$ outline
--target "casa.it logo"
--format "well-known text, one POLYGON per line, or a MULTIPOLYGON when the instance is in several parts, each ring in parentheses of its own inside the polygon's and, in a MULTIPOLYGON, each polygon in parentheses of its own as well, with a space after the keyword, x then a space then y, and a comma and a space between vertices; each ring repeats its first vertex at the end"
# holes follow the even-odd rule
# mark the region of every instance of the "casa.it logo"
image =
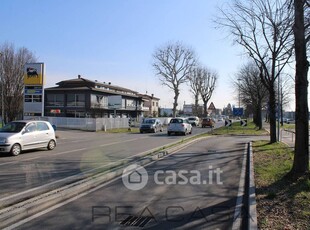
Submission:
POLYGON ((141 189, 144 188, 148 181, 148 174, 144 167, 141 166, 136 164, 132 164, 125 168, 122 175, 122 179, 123 183, 128 189, 136 191, 141 189))
MULTIPOLYGON (((214 169, 212 165, 209 165, 208 170, 202 173, 198 170, 183 170, 181 169, 176 171, 172 170, 156 170, 153 177, 154 179, 154 183, 158 185, 188 185, 186 184, 195 185, 210 185, 214 184, 219 185, 223 185, 223 181, 221 180, 221 176, 223 172, 219 167, 214 169)), ((128 189, 133 190, 139 190, 145 187, 148 182, 148 174, 145 168, 136 164, 134 164, 129 166, 124 169, 122 177, 123 183, 128 189)))

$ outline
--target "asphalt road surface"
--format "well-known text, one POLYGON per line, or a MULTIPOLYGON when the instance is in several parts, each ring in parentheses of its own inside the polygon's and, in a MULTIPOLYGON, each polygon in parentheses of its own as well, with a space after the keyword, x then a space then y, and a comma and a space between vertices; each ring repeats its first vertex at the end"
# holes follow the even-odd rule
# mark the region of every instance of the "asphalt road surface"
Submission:
MULTIPOLYGON (((44 185, 55 182, 74 175, 81 174, 86 175, 92 170, 105 165, 109 166, 113 163, 126 158, 130 158, 149 150, 180 140, 185 136, 167 136, 166 132, 151 134, 130 133, 116 134, 97 132, 90 132, 66 130, 67 131, 57 131, 58 138, 57 146, 53 151, 41 150, 27 151, 16 157, 13 157, 8 154, 0 154, 0 182, 1 186, 0 195, 0 199, 44 185)), ((193 134, 196 134, 208 131, 210 128, 204 129, 195 126, 193 134)))
MULTIPOLYGON (((232 229, 241 171, 244 154, 245 144, 254 138, 241 136, 237 137, 212 137, 196 143, 145 167, 148 177, 147 183, 139 190, 133 190, 125 186, 124 178, 120 177, 72 200, 46 210, 13 226, 18 229, 141 229, 142 224, 144 229, 232 229), (140 227, 128 227, 129 221, 139 219, 140 227)), ((131 185, 135 185, 136 181, 131 181, 131 185)), ((143 142, 147 141, 146 137, 143 142)))

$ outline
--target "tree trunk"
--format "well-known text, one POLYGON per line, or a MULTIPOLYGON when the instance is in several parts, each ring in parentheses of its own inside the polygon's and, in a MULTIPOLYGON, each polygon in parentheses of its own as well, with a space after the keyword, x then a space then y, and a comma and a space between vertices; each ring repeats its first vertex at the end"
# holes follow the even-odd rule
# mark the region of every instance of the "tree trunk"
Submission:
POLYGON ((277 138, 276 123, 276 102, 274 86, 272 86, 269 90, 269 112, 270 130, 270 143, 274 143, 277 142, 277 138))
POLYGON ((257 110, 257 125, 259 129, 260 130, 261 130, 263 126, 262 123, 262 111, 261 107, 258 107, 257 110))
POLYGON ((209 101, 203 100, 204 107, 203 105, 204 109, 204 110, 203 113, 204 111, 204 116, 207 116, 208 115, 207 108, 207 102, 209 101))
POLYGON ((177 111, 178 102, 179 92, 177 91, 175 91, 175 94, 173 106, 173 117, 176 117, 176 109, 177 111))
POLYGON ((308 86, 307 73, 308 75, 309 62, 307 61, 306 46, 305 34, 304 19, 304 1, 296 0, 294 1, 295 13, 295 22, 294 26, 295 44, 296 73, 295 78, 295 90, 296 112, 295 117, 296 121, 295 128, 296 137, 295 144, 295 151, 293 167, 291 173, 298 176, 303 174, 309 170, 309 125, 308 121, 309 117, 308 102, 307 96, 308 96, 307 90, 308 86))
POLYGON ((195 96, 195 109, 194 113, 197 117, 198 115, 198 108, 199 96, 197 93, 195 96))

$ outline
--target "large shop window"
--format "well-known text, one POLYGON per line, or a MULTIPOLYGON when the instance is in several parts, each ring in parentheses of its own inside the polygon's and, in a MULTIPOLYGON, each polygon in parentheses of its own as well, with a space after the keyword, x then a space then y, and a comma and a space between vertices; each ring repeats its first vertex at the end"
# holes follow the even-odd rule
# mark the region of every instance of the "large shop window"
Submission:
POLYGON ((55 106, 59 107, 60 106, 64 106, 64 95, 62 94, 47 94, 46 99, 47 97, 46 106, 55 106))
POLYGON ((68 94, 67 97, 67 106, 70 107, 85 107, 85 94, 68 94))

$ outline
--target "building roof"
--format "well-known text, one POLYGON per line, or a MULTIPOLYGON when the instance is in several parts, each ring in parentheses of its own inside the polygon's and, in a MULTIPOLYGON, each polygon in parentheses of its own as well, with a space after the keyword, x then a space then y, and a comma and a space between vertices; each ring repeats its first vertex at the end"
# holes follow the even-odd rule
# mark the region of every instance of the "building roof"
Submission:
POLYGON ((152 95, 142 94, 140 94, 138 95, 144 99, 151 100, 158 100, 159 102, 160 98, 154 97, 153 93, 152 95))
POLYGON ((91 90, 103 92, 111 94, 128 96, 135 97, 141 97, 138 93, 138 92, 131 90, 130 89, 113 85, 109 82, 109 83, 94 81, 78 76, 78 78, 61 81, 57 83, 56 82, 57 87, 52 87, 44 89, 48 91, 79 90, 91 90))

